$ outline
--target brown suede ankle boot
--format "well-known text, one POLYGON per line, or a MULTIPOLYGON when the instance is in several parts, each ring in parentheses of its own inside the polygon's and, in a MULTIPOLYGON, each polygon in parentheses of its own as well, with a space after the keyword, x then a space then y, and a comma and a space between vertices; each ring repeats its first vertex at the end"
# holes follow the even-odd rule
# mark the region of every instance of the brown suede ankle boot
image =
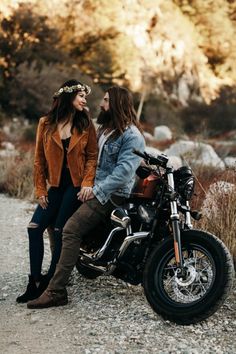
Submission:
POLYGON ((40 297, 27 303, 27 307, 30 309, 38 309, 52 307, 64 306, 64 305, 68 304, 68 298, 66 289, 58 290, 52 290, 46 289, 40 297))

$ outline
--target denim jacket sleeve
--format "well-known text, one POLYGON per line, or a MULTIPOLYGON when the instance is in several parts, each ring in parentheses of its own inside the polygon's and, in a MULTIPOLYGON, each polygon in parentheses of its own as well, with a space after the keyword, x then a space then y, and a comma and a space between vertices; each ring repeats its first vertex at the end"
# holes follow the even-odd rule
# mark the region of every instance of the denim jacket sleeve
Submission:
POLYGON ((129 183, 134 180, 135 172, 141 161, 141 158, 134 154, 133 152, 134 148, 144 152, 145 144, 144 139, 140 132, 135 132, 131 131, 123 134, 122 142, 117 161, 111 174, 109 174, 103 181, 97 182, 93 188, 94 194, 101 203, 101 204, 105 204, 109 199, 112 194, 119 194, 119 190, 120 190, 129 183))

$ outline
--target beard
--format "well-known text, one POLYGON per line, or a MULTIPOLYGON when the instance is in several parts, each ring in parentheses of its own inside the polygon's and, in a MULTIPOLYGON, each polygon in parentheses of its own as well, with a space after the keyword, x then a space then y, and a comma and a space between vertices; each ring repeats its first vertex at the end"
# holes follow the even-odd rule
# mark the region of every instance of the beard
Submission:
POLYGON ((97 119, 97 124, 101 125, 105 127, 109 127, 112 120, 111 114, 109 109, 108 111, 101 110, 101 111, 98 116, 97 119))

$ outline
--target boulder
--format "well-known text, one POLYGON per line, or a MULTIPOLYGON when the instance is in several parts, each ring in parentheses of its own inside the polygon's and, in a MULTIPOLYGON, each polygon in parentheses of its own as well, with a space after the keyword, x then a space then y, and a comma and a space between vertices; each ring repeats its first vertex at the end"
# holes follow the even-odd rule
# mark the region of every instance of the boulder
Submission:
POLYGON ((168 156, 169 159, 168 163, 168 167, 174 167, 172 168, 177 169, 181 167, 182 165, 183 167, 183 163, 181 158, 177 156, 168 156))
POLYGON ((147 143, 150 143, 154 141, 155 139, 153 135, 149 133, 144 131, 143 134, 145 139, 147 143))
POLYGON ((153 155, 155 157, 158 155, 162 154, 164 152, 162 152, 156 148, 148 146, 146 146, 145 151, 149 154, 153 155))
POLYGON ((160 126, 156 126, 154 130, 154 136, 155 140, 160 142, 163 141, 167 141, 172 139, 172 133, 168 126, 162 125, 160 126))
POLYGON ((220 158, 216 153, 211 145, 199 142, 187 141, 180 140, 170 146, 169 148, 164 151, 167 156, 172 156, 172 155, 181 157, 185 161, 191 164, 191 163, 198 164, 206 166, 211 166, 223 169, 225 166, 224 162, 220 158))
POLYGON ((236 168, 236 157, 226 157, 224 160, 224 162, 226 166, 226 167, 231 168, 236 168))
POLYGON ((15 146, 10 142, 5 141, 1 143, 1 146, 6 150, 11 151, 15 150, 15 146))
POLYGON ((1 143, 1 148, 2 146, 3 150, 0 150, 0 157, 5 158, 18 156, 19 154, 20 153, 16 150, 14 145, 10 142, 5 141, 1 143))

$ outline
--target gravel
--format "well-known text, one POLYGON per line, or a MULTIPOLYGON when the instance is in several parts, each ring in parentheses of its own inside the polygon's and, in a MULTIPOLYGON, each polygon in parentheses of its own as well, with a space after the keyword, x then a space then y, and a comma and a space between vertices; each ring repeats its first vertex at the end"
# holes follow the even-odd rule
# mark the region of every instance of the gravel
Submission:
MULTIPOLYGON (((236 353, 236 332, 236 288, 219 311, 206 321, 191 326, 180 326, 164 320, 153 312, 146 300, 141 286, 132 286, 111 277, 101 277, 95 280, 85 280, 74 271, 69 289, 70 304, 64 307, 39 310, 28 310, 24 304, 16 304, 15 299, 22 291, 26 285, 29 266, 28 257, 28 241, 26 233, 26 228, 35 206, 27 202, 0 195, 0 221, 1 225, 0 236, 1 243, 0 258, 0 354, 39 353, 71 353, 82 353, 86 354, 95 353, 105 354, 110 353, 118 354, 135 353, 181 353, 185 354, 206 353, 236 353)), ((45 258, 44 269, 46 270, 50 255, 48 238, 45 236, 45 258)))

